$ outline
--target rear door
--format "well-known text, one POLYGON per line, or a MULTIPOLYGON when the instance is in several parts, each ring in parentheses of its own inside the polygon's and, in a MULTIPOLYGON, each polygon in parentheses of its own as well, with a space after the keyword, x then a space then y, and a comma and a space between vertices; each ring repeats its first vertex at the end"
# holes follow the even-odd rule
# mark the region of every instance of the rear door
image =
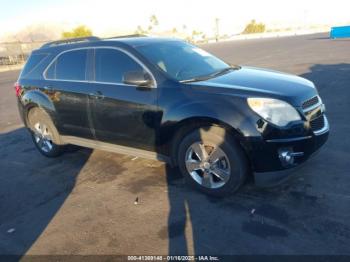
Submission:
POLYGON ((91 53, 94 49, 84 49, 77 49, 61 52, 49 66, 44 74, 46 79, 49 80, 47 85, 46 90, 54 104, 58 117, 60 125, 58 126, 59 132, 63 135, 67 135, 92 139, 93 135, 90 128, 91 120, 89 117, 89 106, 88 94, 94 90, 88 82, 88 70, 91 65, 91 53))
POLYGON ((94 79, 94 95, 90 96, 92 108, 91 112, 93 121, 93 127, 97 140, 110 143, 148 150, 155 150, 155 139, 158 131, 159 115, 157 104, 157 89, 155 85, 153 88, 141 88, 136 86, 124 84, 122 79, 125 72, 134 71, 147 70, 143 64, 130 54, 121 49, 115 48, 96 48, 94 58, 94 79))

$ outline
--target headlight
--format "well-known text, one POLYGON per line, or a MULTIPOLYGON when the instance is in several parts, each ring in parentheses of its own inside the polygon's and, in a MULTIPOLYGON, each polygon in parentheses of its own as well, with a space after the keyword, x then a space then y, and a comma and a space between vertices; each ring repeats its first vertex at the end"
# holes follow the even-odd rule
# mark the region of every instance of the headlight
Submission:
POLYGON ((267 98, 248 98, 247 101, 250 108, 263 118, 268 121, 274 124, 282 127, 293 121, 302 120, 299 114, 294 107, 293 107, 288 103, 280 100, 267 98))

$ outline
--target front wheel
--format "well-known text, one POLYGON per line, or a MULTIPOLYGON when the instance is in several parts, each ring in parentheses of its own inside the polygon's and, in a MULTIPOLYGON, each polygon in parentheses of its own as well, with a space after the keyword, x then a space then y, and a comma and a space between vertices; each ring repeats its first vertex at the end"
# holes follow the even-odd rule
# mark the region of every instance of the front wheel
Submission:
POLYGON ((234 139, 225 129, 211 126, 209 127, 203 127, 190 133, 183 138, 179 146, 178 153, 178 162, 180 169, 188 183, 194 187, 205 193, 216 196, 224 196, 232 193, 239 189, 245 179, 247 171, 247 163, 245 155, 240 147, 234 139))

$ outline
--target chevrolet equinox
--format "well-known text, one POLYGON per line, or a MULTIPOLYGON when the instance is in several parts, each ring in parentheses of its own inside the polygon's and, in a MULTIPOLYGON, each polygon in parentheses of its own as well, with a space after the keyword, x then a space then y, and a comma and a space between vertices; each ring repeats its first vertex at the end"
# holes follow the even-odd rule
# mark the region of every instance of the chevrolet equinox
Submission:
POLYGON ((131 36, 106 39, 90 37, 51 42, 32 52, 15 85, 21 118, 28 129, 38 150, 47 157, 58 157, 69 144, 99 149, 142 157, 161 160, 178 167, 189 184, 206 193, 221 196, 236 191, 242 184, 249 173, 253 173, 256 182, 271 184, 285 180, 290 174, 287 170, 304 162, 327 141, 329 130, 324 105, 313 83, 300 77, 270 70, 232 65, 191 44, 179 40, 150 37, 131 36))

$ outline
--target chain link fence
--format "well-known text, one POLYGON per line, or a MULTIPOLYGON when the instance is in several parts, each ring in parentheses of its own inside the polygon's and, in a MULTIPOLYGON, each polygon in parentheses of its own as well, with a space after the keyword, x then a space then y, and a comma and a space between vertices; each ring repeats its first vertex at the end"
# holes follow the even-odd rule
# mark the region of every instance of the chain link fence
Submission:
POLYGON ((12 68, 15 66, 19 66, 23 64, 26 60, 30 54, 32 50, 39 48, 46 42, 3 42, 1 43, 0 44, 0 69, 12 68))

